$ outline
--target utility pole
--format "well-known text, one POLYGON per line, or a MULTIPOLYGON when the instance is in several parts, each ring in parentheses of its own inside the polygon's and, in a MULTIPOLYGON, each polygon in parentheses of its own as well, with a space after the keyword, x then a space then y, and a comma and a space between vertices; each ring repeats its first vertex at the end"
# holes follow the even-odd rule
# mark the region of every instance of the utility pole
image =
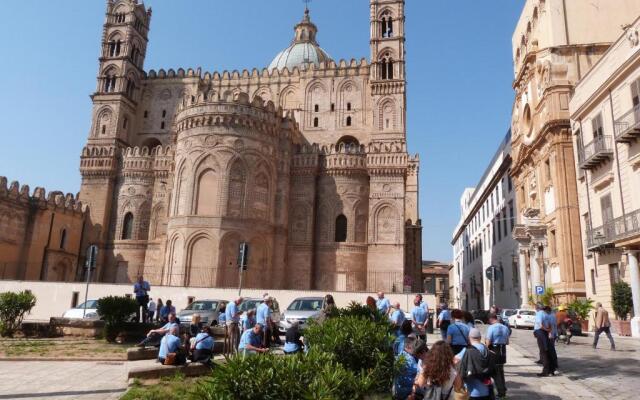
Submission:
POLYGON ((238 296, 240 297, 241 295, 243 280, 244 271, 247 269, 248 263, 249 250, 249 246, 247 242, 241 242, 239 246, 238 260, 239 276, 239 289, 238 296))
POLYGON ((87 270, 86 275, 87 275, 86 284, 85 296, 83 312, 83 320, 85 317, 87 305, 88 293, 90 281, 91 274, 91 270, 95 268, 96 261, 97 257, 98 249, 96 245, 92 245, 88 247, 87 254, 86 266, 87 270))

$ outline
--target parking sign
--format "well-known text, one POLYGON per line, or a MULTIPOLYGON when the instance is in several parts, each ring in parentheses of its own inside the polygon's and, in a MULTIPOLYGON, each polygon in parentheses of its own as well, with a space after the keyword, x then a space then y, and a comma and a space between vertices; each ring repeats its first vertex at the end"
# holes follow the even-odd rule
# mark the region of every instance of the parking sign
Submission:
POLYGON ((544 287, 542 286, 536 286, 536 294, 538 295, 542 295, 544 292, 544 287))

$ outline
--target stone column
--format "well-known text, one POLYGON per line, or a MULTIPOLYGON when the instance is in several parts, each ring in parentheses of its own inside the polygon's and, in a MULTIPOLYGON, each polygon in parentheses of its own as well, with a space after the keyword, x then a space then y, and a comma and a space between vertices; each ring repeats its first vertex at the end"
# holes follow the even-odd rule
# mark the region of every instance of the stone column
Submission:
POLYGON ((539 252, 539 248, 536 243, 532 248, 530 254, 531 281, 531 289, 533 294, 535 295, 535 287, 541 285, 540 274, 540 267, 538 262, 539 252))
POLYGON ((634 317, 631 321, 632 335, 634 337, 640 337, 640 273, 638 263, 638 251, 634 250, 627 251, 628 261, 628 265, 630 272, 630 277, 631 281, 633 305, 634 317))
POLYGON ((521 304, 520 308, 528 308, 528 298, 529 292, 527 275, 526 260, 526 254, 524 249, 519 249, 519 256, 518 265, 520 280, 521 304))

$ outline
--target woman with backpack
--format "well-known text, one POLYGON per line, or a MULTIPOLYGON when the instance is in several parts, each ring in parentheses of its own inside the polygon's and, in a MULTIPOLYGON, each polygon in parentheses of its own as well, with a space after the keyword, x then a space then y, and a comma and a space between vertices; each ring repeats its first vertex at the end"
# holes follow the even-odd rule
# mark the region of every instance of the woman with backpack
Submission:
POLYGON ((414 400, 442 400, 453 399, 454 395, 453 392, 461 390, 462 386, 462 381, 458 375, 454 367, 454 356, 449 345, 443 341, 438 341, 429 349, 422 367, 421 373, 417 375, 414 385, 413 394, 407 399, 414 400))

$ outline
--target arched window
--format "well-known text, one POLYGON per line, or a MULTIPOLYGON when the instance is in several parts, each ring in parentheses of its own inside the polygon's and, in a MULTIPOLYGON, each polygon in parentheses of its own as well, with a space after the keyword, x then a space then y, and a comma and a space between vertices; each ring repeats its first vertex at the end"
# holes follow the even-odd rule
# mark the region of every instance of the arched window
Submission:
POLYGON ((394 79, 394 63, 392 59, 389 59, 387 62, 387 79, 394 79))
POLYGON ((133 98, 134 93, 136 88, 134 80, 131 77, 127 79, 126 92, 127 96, 131 98, 133 98))
POLYGON ((393 37, 393 19, 389 11, 385 11, 383 15, 382 14, 381 25, 381 36, 384 38, 389 38, 393 37))
POLYGON ((319 125, 319 121, 318 117, 315 117, 313 120, 313 127, 318 127, 319 125))
POLYGON ((350 116, 349 115, 346 119, 346 126, 351 126, 352 124, 352 117, 350 116))
POLYGON ((387 64, 386 59, 382 59, 380 63, 381 79, 386 80, 387 78, 387 64))
POLYGON ((132 239, 134 218, 132 213, 128 212, 124 217, 122 227, 122 232, 121 239, 124 240, 130 240, 132 239))
POLYGON ((347 236, 347 228, 348 224, 347 219, 342 213, 336 218, 335 225, 335 242, 346 242, 347 236))
POLYGON ((104 77, 104 92, 108 93, 115 92, 116 88, 117 80, 117 78, 113 69, 112 69, 107 72, 106 73, 104 77))
POLYGON ((385 80, 388 79, 394 79, 394 62, 389 53, 385 53, 381 58, 379 63, 380 65, 380 71, 381 79, 385 80))
POLYGON ((122 45, 122 40, 120 39, 113 39, 109 42, 108 55, 110 57, 115 57, 119 56, 121 51, 122 45))
POLYGON ((315 113, 319 112, 319 105, 317 104, 315 104, 314 108, 314 112, 317 112, 315 113))
POLYGON ((347 105, 347 111, 351 111, 352 110, 352 106, 350 102, 348 102, 347 105))
POLYGON ((65 249, 66 244, 67 234, 66 229, 63 229, 61 233, 60 241, 60 245, 59 248, 61 249, 65 249))

